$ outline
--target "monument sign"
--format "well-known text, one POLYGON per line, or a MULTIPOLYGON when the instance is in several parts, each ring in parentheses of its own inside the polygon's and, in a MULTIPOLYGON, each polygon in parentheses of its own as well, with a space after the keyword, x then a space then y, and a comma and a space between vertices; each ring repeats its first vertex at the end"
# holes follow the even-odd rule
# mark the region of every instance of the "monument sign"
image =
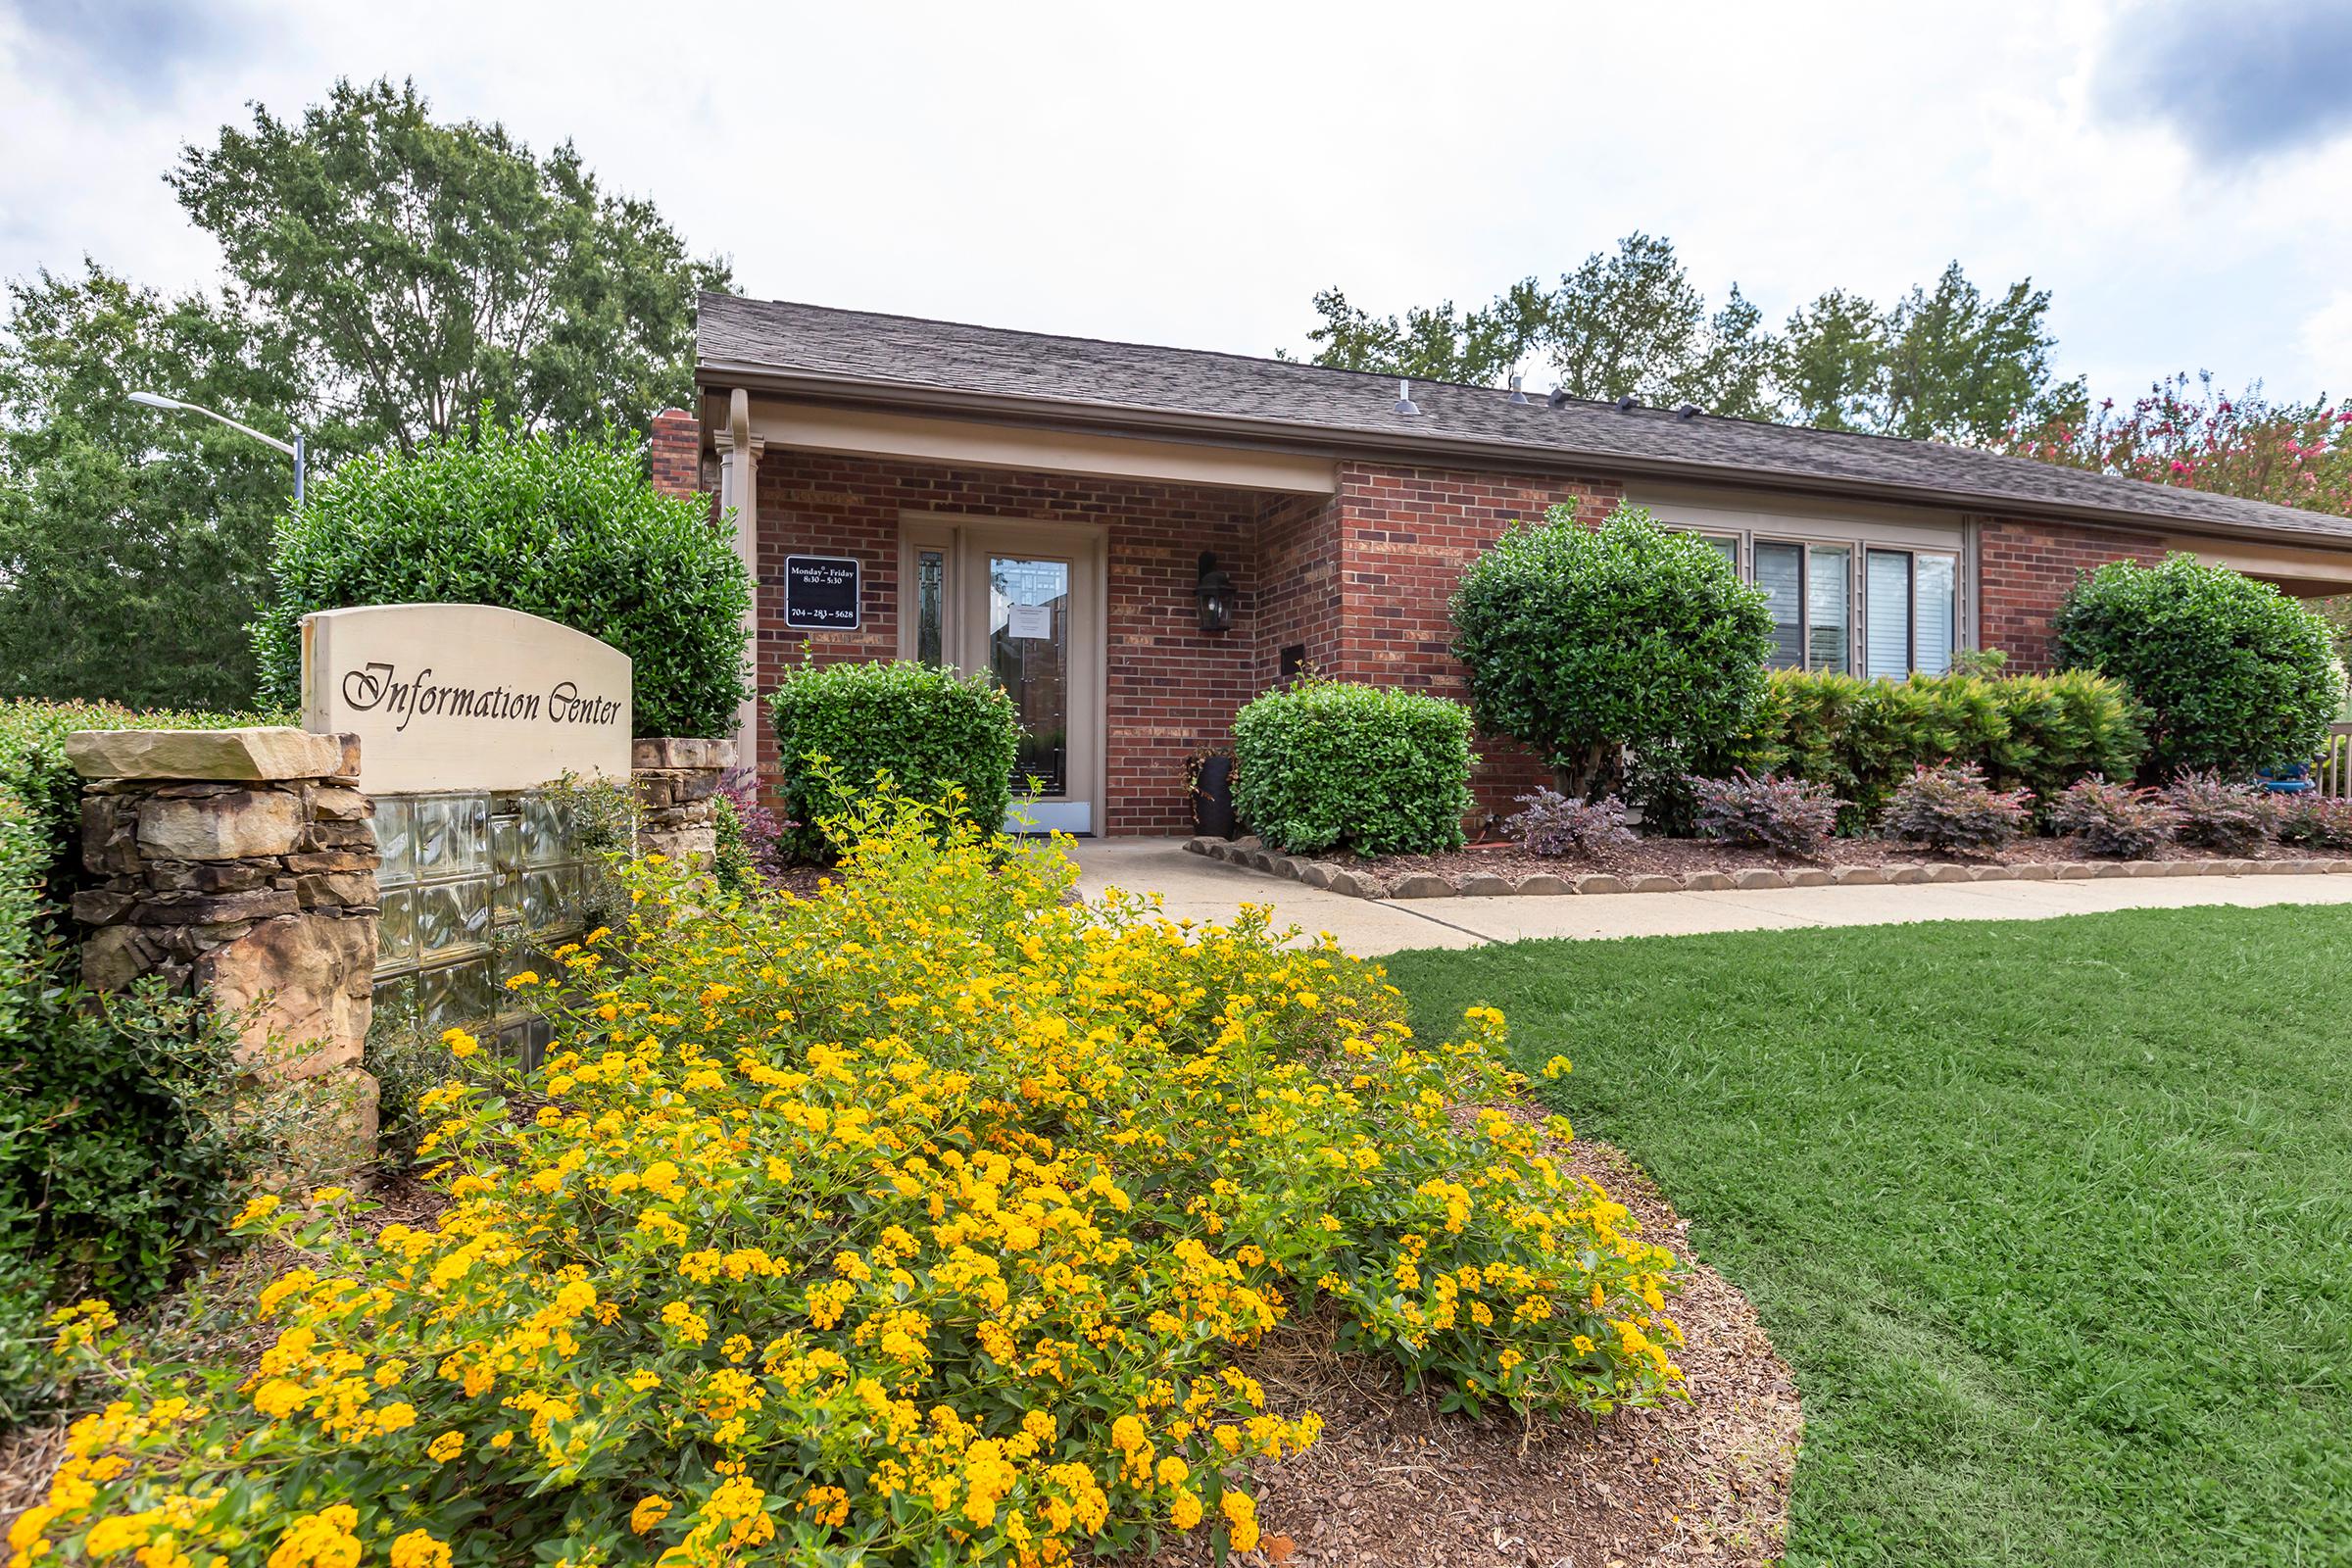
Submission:
POLYGON ((481 605, 416 604, 350 608, 314 613, 302 619, 303 727, 320 733, 357 733, 362 739, 360 788, 373 796, 450 790, 525 790, 549 783, 566 772, 626 782, 631 768, 632 666, 628 656, 584 633, 518 611, 481 605))

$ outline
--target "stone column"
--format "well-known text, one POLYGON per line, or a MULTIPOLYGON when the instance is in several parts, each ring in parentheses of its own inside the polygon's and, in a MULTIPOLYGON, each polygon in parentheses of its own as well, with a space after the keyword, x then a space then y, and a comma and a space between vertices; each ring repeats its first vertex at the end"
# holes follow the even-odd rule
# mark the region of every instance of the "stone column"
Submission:
POLYGON ((85 887, 72 899, 73 913, 86 931, 81 954, 83 983, 106 992, 152 974, 175 988, 206 991, 225 1013, 259 1004, 245 1030, 245 1057, 266 1071, 318 1082, 319 1091, 346 1101, 349 1148, 319 1151, 329 1159, 371 1157, 375 1132, 375 1083, 359 1065, 370 1018, 379 913, 371 801, 357 789, 357 741, 286 727, 215 731, 142 730, 77 732, 67 741, 67 758, 84 780, 81 818, 85 887))
POLYGON ((738 746, 730 739, 652 738, 633 742, 632 782, 639 810, 638 855, 660 854, 701 868, 710 864, 715 847, 712 801, 725 772, 736 765, 738 746))

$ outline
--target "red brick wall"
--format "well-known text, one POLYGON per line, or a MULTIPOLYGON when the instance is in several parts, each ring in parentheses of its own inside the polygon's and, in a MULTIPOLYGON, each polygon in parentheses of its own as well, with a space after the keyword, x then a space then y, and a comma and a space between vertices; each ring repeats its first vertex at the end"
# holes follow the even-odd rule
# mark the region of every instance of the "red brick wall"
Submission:
POLYGON ((657 415, 652 423, 649 441, 649 464, 652 482, 657 491, 669 496, 690 496, 701 491, 700 431, 695 416, 673 407, 657 415))
MULTIPOLYGON (((1181 832, 1190 826, 1183 759, 1195 750, 1223 742, 1232 714, 1256 689, 1257 641, 1252 621, 1257 496, 1245 492, 1038 473, 967 469, 773 450, 761 459, 759 481, 760 579, 759 681, 768 691, 806 649, 817 661, 896 658, 899 637, 898 544, 902 514, 922 512, 1099 525, 1109 530, 1106 668, 1107 831, 1125 834, 1181 832), (781 580, 785 554, 809 551, 858 557, 864 572, 864 622, 857 633, 811 635, 782 626, 781 580), (1200 632, 1195 588, 1202 550, 1213 551, 1236 584, 1238 607, 1230 631, 1200 632)), ((762 715, 761 767, 774 768, 773 741, 762 715)))
POLYGON ((1254 687, 1261 691, 1280 683, 1283 649, 1302 648, 1304 666, 1329 674, 1339 665, 1342 602, 1339 566, 1340 512, 1336 498, 1317 496, 1288 496, 1269 501, 1256 519, 1255 556, 1258 571, 1252 617, 1255 645, 1254 687))
MULTIPOLYGON (((1332 672, 1349 678, 1467 701, 1466 673, 1452 656, 1448 599, 1463 567, 1516 520, 1539 521, 1553 504, 1570 504, 1587 524, 1597 523, 1623 496, 1622 482, 1609 479, 1500 474, 1348 463, 1340 467, 1341 560, 1344 608, 1340 658, 1332 672)), ((1511 798, 1549 781, 1550 771, 1524 749, 1500 738, 1481 737, 1474 788, 1485 809, 1505 814, 1516 809, 1511 798)))
POLYGON ((1979 646, 2008 653, 2008 668, 2021 672, 2048 670, 2054 660, 2050 621, 2080 573, 2116 560, 2128 559, 2153 565, 2165 552, 2156 536, 2126 530, 1998 517, 1981 524, 1979 559, 1979 646))

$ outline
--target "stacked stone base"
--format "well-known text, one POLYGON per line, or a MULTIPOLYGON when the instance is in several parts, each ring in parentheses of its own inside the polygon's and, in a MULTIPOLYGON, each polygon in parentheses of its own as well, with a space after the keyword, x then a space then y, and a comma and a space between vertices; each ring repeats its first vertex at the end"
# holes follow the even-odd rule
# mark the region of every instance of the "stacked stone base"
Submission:
POLYGON ((257 1072, 311 1081, 330 1106, 333 1129, 316 1154, 319 1163, 348 1163, 373 1153, 376 1085, 359 1064, 371 1014, 371 975, 377 949, 377 851, 369 825, 372 804, 356 786, 357 751, 342 739, 289 729, 86 732, 71 738, 68 757, 83 777, 82 859, 89 881, 73 899, 73 914, 85 928, 81 977, 91 988, 110 992, 151 975, 176 990, 206 992, 222 1013, 245 1014, 243 1056, 257 1072))
POLYGON ((737 747, 732 739, 650 738, 633 742, 632 784, 639 814, 637 850, 640 857, 658 855, 700 868, 710 864, 715 849, 714 801, 726 772, 736 766, 737 747))

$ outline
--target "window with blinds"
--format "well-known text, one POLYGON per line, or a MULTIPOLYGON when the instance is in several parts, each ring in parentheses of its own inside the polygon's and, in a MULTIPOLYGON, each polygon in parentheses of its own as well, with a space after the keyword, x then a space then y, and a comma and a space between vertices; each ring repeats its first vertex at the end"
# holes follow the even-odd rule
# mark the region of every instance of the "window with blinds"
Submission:
POLYGON ((1730 534, 1698 534, 1739 570, 1746 540, 1746 578, 1763 589, 1773 623, 1770 667, 1846 672, 1858 665, 1863 676, 1901 679, 1912 673, 1938 674, 1949 671, 1958 636, 1958 561, 1953 555, 1854 543, 1819 543, 1730 534))
POLYGON ((1956 561, 1951 557, 1925 555, 1914 556, 1915 567, 1913 668, 1922 673, 1940 674, 1949 671, 1957 634, 1956 595, 1956 561))
POLYGON ((1901 679, 1911 671, 1912 557, 1906 553, 1873 550, 1867 553, 1866 587, 1865 675, 1901 679))
POLYGON ((1805 663, 1804 608, 1804 551, 1801 545, 1757 540, 1753 550, 1755 583, 1766 591, 1767 607, 1774 619, 1774 643, 1770 662, 1776 668, 1803 668, 1805 663))
POLYGON ((1809 551, 1807 612, 1807 667, 1841 673, 1848 671, 1851 631, 1850 549, 1843 547, 1813 546, 1809 551))

